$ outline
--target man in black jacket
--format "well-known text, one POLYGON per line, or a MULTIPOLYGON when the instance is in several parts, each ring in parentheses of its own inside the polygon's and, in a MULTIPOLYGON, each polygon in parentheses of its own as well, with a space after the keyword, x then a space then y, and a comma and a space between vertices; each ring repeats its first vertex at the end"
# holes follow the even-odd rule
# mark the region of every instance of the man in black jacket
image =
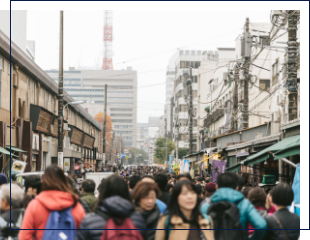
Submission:
POLYGON ((166 187, 168 182, 168 178, 166 174, 160 172, 155 175, 155 181, 160 189, 161 191, 161 195, 157 198, 162 201, 167 205, 168 205, 170 199, 171 193, 166 190, 166 187))

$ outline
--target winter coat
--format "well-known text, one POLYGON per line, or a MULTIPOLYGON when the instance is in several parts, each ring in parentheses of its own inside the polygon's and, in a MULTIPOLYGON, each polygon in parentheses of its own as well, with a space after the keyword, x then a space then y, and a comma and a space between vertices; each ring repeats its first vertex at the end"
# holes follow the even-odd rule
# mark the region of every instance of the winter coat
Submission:
POLYGON ((87 203, 84 201, 80 199, 79 200, 80 204, 82 205, 86 214, 91 212, 91 211, 87 203))
POLYGON ((17 240, 19 231, 18 230, 14 230, 12 229, 17 229, 21 228, 21 225, 24 213, 24 209, 12 209, 11 212, 11 226, 12 230, 11 231, 10 228, 10 210, 8 210, 2 213, 0 217, 0 240, 7 240, 9 236, 12 237, 12 240, 17 240))
MULTIPOLYGON (((248 199, 245 199, 242 193, 231 188, 220 188, 212 195, 211 200, 214 204, 220 201, 227 201, 235 204, 236 202, 239 210, 240 218, 239 220, 243 228, 243 229, 247 229, 248 223, 249 223, 256 229, 266 229, 267 224, 265 219, 262 217, 260 215, 248 199)), ((261 240, 265 234, 265 230, 260 230, 254 232, 250 239, 255 240, 261 240)), ((206 203, 201 206, 200 211, 202 214, 206 214, 211 203, 206 203)))
MULTIPOLYGON (((134 210, 133 206, 129 201, 122 198, 118 196, 114 196, 106 199, 100 202, 96 210, 96 211, 100 211, 105 214, 110 216, 129 217, 137 229, 145 229, 146 227, 144 220, 141 214, 135 211, 134 210)), ((105 227, 107 221, 103 217, 99 215, 95 212, 86 215, 81 224, 79 229, 90 229, 88 230, 81 230, 77 232, 76 240, 100 240, 102 234, 105 227), (91 230, 96 229, 98 230, 91 230)), ((139 230, 142 236, 145 236, 145 231, 139 230)))
POLYGON ((300 219, 298 215, 290 212, 287 208, 282 208, 284 209, 277 210, 273 215, 277 217, 284 229, 297 229, 295 230, 277 230, 281 228, 277 222, 272 216, 272 215, 267 217, 266 219, 267 223, 267 229, 276 229, 274 230, 267 230, 265 235, 264 240, 288 240, 285 235, 285 231, 290 240, 296 240, 299 238, 300 232, 300 219))
MULTIPOLYGON (((185 223, 182 218, 182 217, 175 215, 173 216, 172 216, 170 221, 172 226, 170 233, 168 238, 166 238, 167 231, 165 230, 157 230, 155 236, 155 240, 166 240, 164 239, 173 240, 188 240, 188 236, 190 233, 190 223, 185 223), (183 230, 178 230, 178 229, 182 229, 183 230)), ((211 217, 211 223, 206 219, 201 216, 199 216, 198 222, 200 230, 201 229, 213 229, 213 223, 211 217)), ((201 230, 206 240, 214 240, 214 231, 212 230, 201 230)), ((166 229, 166 219, 167 215, 162 216, 159 221, 156 229, 166 229)))
POLYGON ((165 190, 162 190, 161 195, 157 198, 166 204, 167 206, 168 204, 170 199, 171 193, 165 190))
POLYGON ((88 205, 91 211, 94 209, 97 203, 97 199, 94 194, 95 193, 91 193, 87 192, 85 194, 84 192, 81 196, 81 200, 85 201, 88 205))
MULTIPOLYGON (((137 209, 137 211, 141 213, 142 217, 143 217, 146 224, 146 229, 156 229, 160 215, 160 211, 157 205, 155 205, 155 207, 151 210, 150 211, 142 210, 137 209)), ((146 240, 154 240, 156 230, 146 230, 146 240)))
MULTIPOLYGON (((25 212, 24 218, 22 224, 22 229, 44 229, 46 225, 49 215, 51 211, 60 211, 68 208, 73 206, 74 202, 73 198, 71 194, 66 192, 53 190, 43 191, 32 200, 29 204, 25 212)), ((75 222, 76 229, 78 229, 82 220, 85 216, 85 212, 81 204, 78 201, 76 205, 71 212, 75 222)), ((19 239, 28 240, 33 240, 33 236, 35 236, 36 240, 41 240, 43 236, 44 230, 29 230, 25 231, 20 231, 19 235, 19 239)))

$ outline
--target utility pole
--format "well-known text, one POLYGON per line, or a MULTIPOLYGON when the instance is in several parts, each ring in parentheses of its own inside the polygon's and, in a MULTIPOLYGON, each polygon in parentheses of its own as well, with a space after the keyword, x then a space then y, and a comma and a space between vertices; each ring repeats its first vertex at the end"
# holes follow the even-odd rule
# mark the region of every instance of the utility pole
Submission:
POLYGON ((104 116, 103 131, 103 153, 107 152, 105 151, 106 147, 106 121, 107 105, 107 84, 105 84, 105 88, 104 103, 104 116))
POLYGON ((180 127, 179 123, 178 114, 177 116, 178 112, 175 117, 175 121, 176 133, 177 133, 176 136, 176 158, 178 161, 178 146, 179 132, 179 127, 180 127))
MULTIPOLYGON (((230 132, 233 132, 238 130, 238 120, 237 122, 238 116, 238 87, 239 73, 239 69, 236 69, 233 71, 234 75, 234 85, 233 98, 232 105, 233 103, 232 110, 233 108, 232 114, 231 127, 230 132)), ((238 66, 238 63, 236 63, 236 66, 238 66)), ((228 74, 228 79, 229 77, 229 72, 228 74)))
POLYGON ((60 30, 59 51, 59 71, 58 90, 58 166, 59 166, 63 168, 63 11, 60 11, 60 30))
POLYGON ((193 152, 193 142, 192 144, 193 138, 193 127, 192 129, 193 122, 192 124, 193 118, 192 120, 193 106, 192 89, 192 67, 190 67, 190 78, 188 82, 189 96, 189 107, 188 111, 189 119, 189 154, 192 154, 193 152))
POLYGON ((244 35, 244 66, 245 64, 244 73, 245 78, 244 83, 244 97, 243 104, 242 123, 242 129, 244 129, 248 128, 248 115, 249 117, 248 106, 249 102, 248 97, 249 99, 248 92, 248 83, 250 80, 249 70, 250 66, 251 54, 251 46, 252 42, 251 35, 249 31, 249 18, 246 18, 245 30, 244 35))
POLYGON ((288 21, 288 40, 287 45, 288 43, 287 64, 287 79, 286 86, 288 90, 292 92, 296 92, 298 91, 297 82, 297 52, 298 48, 297 35, 297 26, 299 15, 299 11, 288 10, 287 13, 289 14, 288 21))
POLYGON ((167 162, 167 118, 165 118, 165 165, 167 162))

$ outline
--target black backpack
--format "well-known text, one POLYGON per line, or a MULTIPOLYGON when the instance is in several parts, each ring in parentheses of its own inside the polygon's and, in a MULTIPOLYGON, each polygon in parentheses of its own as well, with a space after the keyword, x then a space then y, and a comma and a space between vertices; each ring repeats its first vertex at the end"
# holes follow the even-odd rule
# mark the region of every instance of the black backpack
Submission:
POLYGON ((212 218, 213 222, 214 229, 232 229, 230 230, 214 230, 214 238, 217 240, 239 240, 246 239, 247 234, 246 234, 245 230, 233 230, 236 229, 243 229, 243 228, 239 220, 240 215, 238 207, 234 204, 227 201, 219 201, 221 202, 213 203, 211 202, 207 212, 207 214, 212 218))

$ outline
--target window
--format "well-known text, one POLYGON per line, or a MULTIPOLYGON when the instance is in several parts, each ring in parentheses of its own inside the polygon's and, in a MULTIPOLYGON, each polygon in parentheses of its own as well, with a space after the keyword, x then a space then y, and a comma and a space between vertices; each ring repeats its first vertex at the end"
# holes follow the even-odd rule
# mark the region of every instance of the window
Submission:
POLYGON ((278 65, 278 59, 272 66, 272 84, 273 86, 277 84, 278 83, 278 79, 279 71, 278 67, 279 63, 278 65))
POLYGON ((43 94, 44 108, 46 108, 45 94, 45 90, 43 88, 42 90, 43 94))
POLYGON ((210 94, 213 90, 213 83, 212 79, 209 83, 209 88, 210 94))
POLYGON ((112 122, 126 123, 132 123, 132 120, 128 119, 112 119, 112 122))
POLYGON ((34 96, 34 100, 33 104, 36 104, 36 85, 34 81, 33 83, 33 88, 34 96))
POLYGON ((0 57, 0 72, 1 70, 4 71, 4 58, 0 57))
POLYGON ((297 98, 297 93, 292 93, 290 94, 289 95, 289 121, 296 119, 297 119, 297 103, 298 105, 297 98))
POLYGON ((270 38, 267 36, 260 36, 259 39, 260 42, 258 43, 265 45, 266 46, 270 46, 270 40, 269 42, 270 38))
POLYGON ((2 105, 2 74, 4 70, 4 59, 2 58, 0 58, 0 108, 2 105))
POLYGON ((260 78, 259 83, 260 91, 267 90, 265 91, 270 91, 270 80, 268 79, 265 80, 261 79, 260 78))

